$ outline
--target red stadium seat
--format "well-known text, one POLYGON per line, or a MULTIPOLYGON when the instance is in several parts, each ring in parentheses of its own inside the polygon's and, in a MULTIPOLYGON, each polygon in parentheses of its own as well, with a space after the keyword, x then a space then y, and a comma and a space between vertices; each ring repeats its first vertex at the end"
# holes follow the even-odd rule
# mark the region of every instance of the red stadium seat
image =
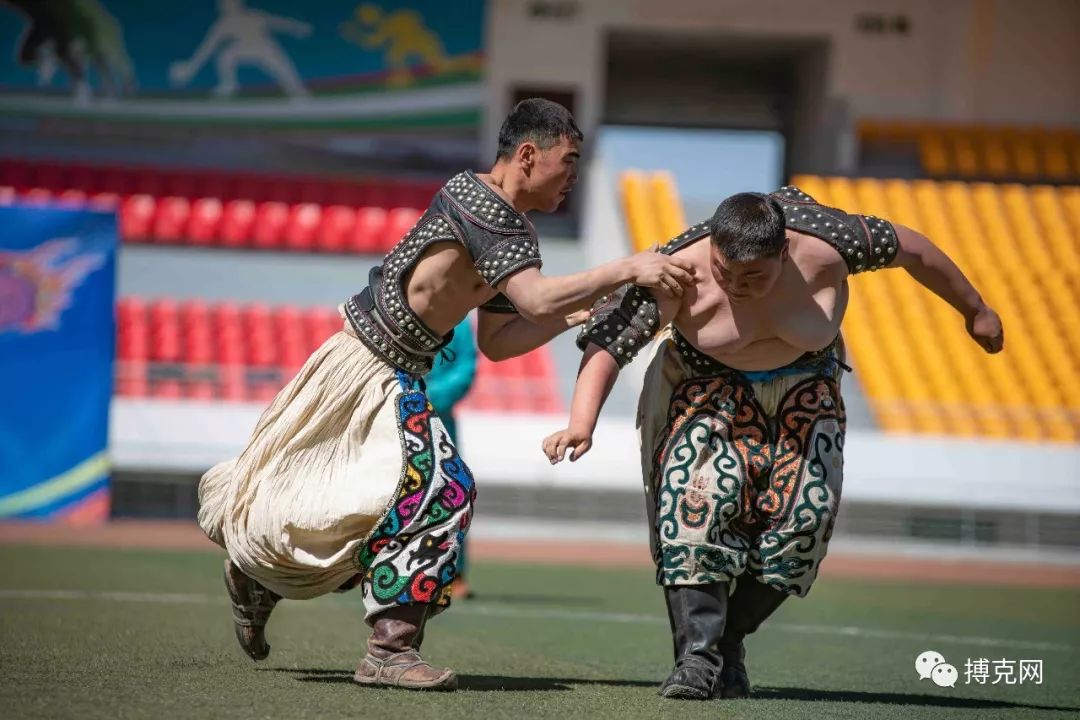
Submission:
POLYGON ((230 330, 218 335, 215 340, 214 355, 217 363, 224 366, 243 366, 246 358, 246 351, 244 342, 239 332, 230 330))
POLYGON ((380 253, 382 241, 387 222, 387 214, 384 209, 375 207, 362 207, 357 211, 355 225, 348 246, 353 252, 365 254, 380 253))
POLYGON ((117 356, 120 361, 146 361, 149 356, 149 337, 148 328, 145 322, 132 322, 118 327, 117 348, 117 356))
POLYGON ((310 203, 305 203, 292 206, 284 232, 284 243, 287 248, 297 251, 307 251, 313 248, 321 220, 322 212, 320 206, 310 203))
POLYGON ((187 198, 183 197, 170 196, 158 200, 152 231, 152 239, 157 242, 174 243, 184 238, 190 214, 190 204, 187 198))
POLYGON ((168 299, 158 299, 151 302, 147 308, 150 321, 152 325, 156 326, 179 321, 179 307, 175 301, 168 299))
POLYGON ((211 315, 210 310, 206 303, 198 298, 181 303, 178 307, 178 312, 181 325, 187 330, 199 326, 204 325, 209 328, 211 315))
POLYGON ((209 401, 215 399, 217 394, 215 386, 213 382, 208 380, 199 379, 190 381, 186 384, 185 391, 185 397, 195 400, 204 400, 209 401))
POLYGON ((222 222, 223 207, 219 198, 199 198, 192 204, 190 219, 187 230, 187 236, 192 245, 213 245, 217 241, 219 228, 222 222))
POLYGON ((35 187, 27 190, 21 198, 21 201, 28 204, 47 204, 53 202, 53 194, 51 190, 41 187, 35 187))
POLYGON ((213 341, 209 326, 201 325, 192 328, 187 332, 183 340, 183 362, 194 365, 206 365, 213 362, 215 354, 213 341))
POLYGON ((116 211, 120 204, 120 197, 114 193, 102 192, 91 195, 88 200, 89 207, 96 210, 107 211, 116 211))
POLYGON ((243 401, 247 399, 246 376, 245 368, 238 365, 229 365, 224 367, 220 368, 220 381, 219 394, 221 398, 227 401, 243 401))
POLYGON ((288 206, 280 202, 264 202, 257 207, 252 236, 252 245, 257 248, 264 249, 274 249, 280 247, 282 238, 288 219, 289 213, 288 206))
POLYGON ((379 249, 382 252, 387 252, 392 248, 411 230, 422 215, 421 211, 411 208, 399 208, 392 209, 388 214, 379 249))
POLYGON ((343 327, 343 321, 335 309, 316 308, 303 313, 303 320, 307 337, 309 354, 343 327))
POLYGON ((147 377, 148 369, 145 362, 123 361, 116 364, 116 393, 122 396, 137 397, 145 397, 149 391, 149 386, 147 377))
POLYGON ((323 211, 320 225, 316 237, 316 248, 325 252, 341 252, 347 249, 350 237, 357 222, 356 213, 352 208, 341 206, 330 206, 323 211))
POLYGON ((125 241, 134 242, 145 241, 149 236, 154 217, 155 205, 154 199, 147 195, 132 195, 123 201, 120 211, 120 223, 121 235, 125 241))
POLYGON ((87 194, 83 190, 75 189, 63 190, 57 197, 55 201, 59 204, 68 207, 84 207, 87 203, 87 194))
POLYGON ((158 380, 151 383, 150 396, 161 399, 179 399, 183 397, 183 389, 179 380, 170 379, 166 380, 158 380))
POLYGON ((249 244, 256 216, 256 206, 251 200, 234 200, 227 203, 224 208, 219 234, 221 245, 228 247, 241 247, 249 244))
POLYGON ((117 311, 116 315, 118 324, 122 325, 134 322, 147 322, 147 311, 146 306, 143 301, 137 298, 123 298, 117 302, 117 311))

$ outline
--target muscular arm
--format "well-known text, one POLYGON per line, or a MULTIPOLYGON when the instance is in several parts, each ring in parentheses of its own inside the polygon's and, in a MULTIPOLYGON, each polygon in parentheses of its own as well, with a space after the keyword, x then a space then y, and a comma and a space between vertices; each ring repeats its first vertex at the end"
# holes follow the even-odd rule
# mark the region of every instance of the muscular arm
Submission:
MULTIPOLYGON (((567 450, 572 450, 571 461, 577 460, 591 448, 592 436, 600 413, 617 379, 620 368, 614 357, 606 350, 595 344, 590 344, 584 352, 575 386, 568 429, 553 434, 544 440, 543 449, 552 464, 560 462, 564 457, 567 450)), ((659 301, 660 327, 664 327, 672 321, 681 307, 681 299, 665 298, 659 301)))
POLYGON ((1000 321, 994 311, 987 306, 980 294, 953 261, 927 238, 916 231, 901 225, 894 224, 898 240, 899 250, 894 266, 903 267, 916 281, 947 302, 964 317, 969 333, 988 352, 997 352, 1002 349, 1004 340, 1000 321))
POLYGON ((481 309, 478 313, 478 345, 482 353, 492 361, 499 361, 525 354, 545 344, 566 330, 580 323, 581 317, 576 314, 569 316, 558 317, 539 322, 530 321, 517 314, 485 312, 481 309))
POLYGON ((539 326, 549 326, 557 320, 572 312, 589 306, 600 296, 617 288, 630 281, 630 270, 624 258, 590 270, 568 275, 549 277, 545 276, 535 267, 526 268, 503 281, 497 286, 514 304, 525 319, 539 326))
POLYGON ((979 293, 950 258, 933 244, 929 239, 916 231, 901 225, 894 224, 899 242, 899 252, 893 266, 902 267, 917 281, 947 302, 966 318, 975 314, 984 304, 979 293))
POLYGON ((508 297, 526 319, 538 325, 547 325, 590 305, 601 296, 615 290, 628 282, 633 282, 664 291, 668 294, 677 297, 682 295, 682 287, 693 282, 693 266, 686 260, 653 252, 643 252, 632 256, 615 260, 595 268, 574 274, 550 277, 544 276, 537 267, 527 267, 498 283, 497 289, 508 297))

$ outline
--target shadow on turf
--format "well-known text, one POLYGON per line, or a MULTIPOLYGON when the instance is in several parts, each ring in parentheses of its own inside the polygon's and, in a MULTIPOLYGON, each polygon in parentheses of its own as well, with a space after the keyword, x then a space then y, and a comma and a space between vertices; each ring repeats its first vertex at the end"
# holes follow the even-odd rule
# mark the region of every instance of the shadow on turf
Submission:
POLYGON ((496 593, 485 592, 473 598, 469 598, 467 602, 492 603, 510 605, 554 605, 562 607, 600 607, 603 603, 602 598, 555 595, 519 594, 496 593))
MULTIPOLYGON (((598 685, 614 687, 658 687, 659 681, 619 680, 615 679, 607 680, 564 678, 519 677, 459 674, 459 689, 477 691, 570 691, 573 685, 598 685)), ((336 669, 294 668, 258 668, 262 671, 296 674, 299 682, 333 683, 352 683, 352 673, 336 669)))
POLYGON ((776 687, 756 687, 753 692, 754 699, 769 700, 786 700, 873 703, 898 705, 985 709, 1013 709, 1056 710, 1066 712, 1078 712, 1080 708, 1056 706, 1049 706, 993 700, 919 694, 812 689, 808 688, 776 687))

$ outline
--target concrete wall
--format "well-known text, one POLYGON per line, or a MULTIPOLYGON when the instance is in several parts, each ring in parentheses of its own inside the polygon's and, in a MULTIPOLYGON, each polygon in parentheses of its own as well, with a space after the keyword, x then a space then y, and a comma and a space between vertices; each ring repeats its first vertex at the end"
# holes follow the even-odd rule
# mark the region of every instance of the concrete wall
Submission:
POLYGON ((586 133, 602 119, 605 82, 605 33, 614 28, 705 36, 751 36, 825 39, 829 45, 825 105, 841 103, 848 118, 873 117, 1074 125, 1080 122, 1080 3, 1069 0, 838 0, 808 3, 766 0, 490 0, 487 28, 489 102, 484 129, 484 149, 493 148, 498 125, 508 110, 514 86, 535 85, 578 91, 577 117, 586 133), (868 34, 857 30, 857 16, 868 13, 908 19, 908 33, 868 34), (534 17, 535 7, 562 9, 564 14, 555 11, 534 17))
MULTIPOLYGON (((844 500, 890 504, 1080 514, 1080 447, 1075 445, 1026 443, 895 435, 849 430, 845 445, 844 500), (1038 491, 1033 493, 1031 479, 1037 479, 1038 491)), ((577 462, 551 466, 539 450, 542 438, 565 425, 566 415, 515 415, 462 412, 459 418, 460 441, 471 469, 483 485, 508 485, 551 489, 576 488, 609 492, 641 493, 638 443, 632 418, 604 417, 594 433, 594 450, 577 462)), ((110 455, 117 470, 200 474, 212 465, 240 453, 265 405, 259 404, 212 404, 199 402, 115 398, 111 412, 110 455)))

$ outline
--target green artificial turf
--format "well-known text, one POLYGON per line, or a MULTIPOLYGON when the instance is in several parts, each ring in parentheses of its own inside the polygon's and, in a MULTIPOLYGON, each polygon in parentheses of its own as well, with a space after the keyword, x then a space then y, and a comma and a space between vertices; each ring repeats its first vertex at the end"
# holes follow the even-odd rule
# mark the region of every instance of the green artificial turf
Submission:
POLYGON ((757 695, 753 700, 694 703, 661 700, 655 692, 671 666, 671 646, 659 591, 648 569, 602 571, 572 567, 474 563, 471 579, 478 598, 457 604, 430 624, 424 649, 431 662, 451 665, 459 671, 461 690, 451 695, 360 688, 349 681, 367 635, 358 592, 278 605, 267 632, 274 650, 266 661, 254 664, 236 646, 220 574, 221 556, 214 553, 2 546, 0 552, 0 717, 20 718, 432 718, 715 718, 1064 718, 1080 714, 1080 591, 823 580, 806 599, 789 601, 748 643, 748 664, 757 695), (1043 684, 965 684, 963 664, 968 659, 1043 659, 1043 684), (961 671, 955 688, 941 688, 917 677, 913 661, 924 650, 936 650, 961 671))

